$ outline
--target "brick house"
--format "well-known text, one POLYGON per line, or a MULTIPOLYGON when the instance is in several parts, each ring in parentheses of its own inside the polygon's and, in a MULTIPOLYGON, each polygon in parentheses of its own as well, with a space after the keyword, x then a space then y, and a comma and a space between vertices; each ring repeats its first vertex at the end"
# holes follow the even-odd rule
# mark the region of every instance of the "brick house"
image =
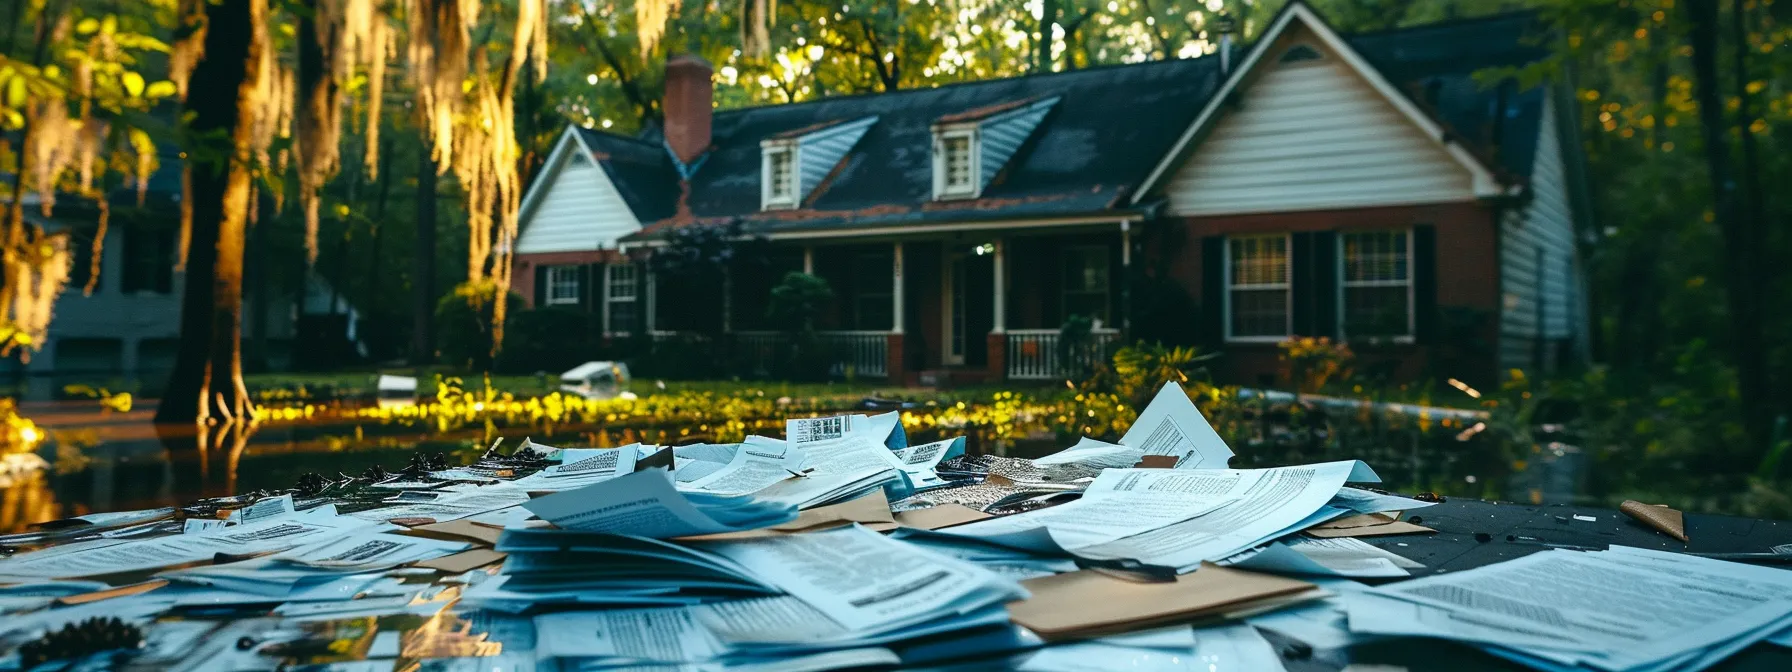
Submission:
POLYGON ((516 258, 518 292, 537 303, 587 309, 607 335, 703 330, 748 343, 778 337, 762 316, 769 287, 788 270, 803 270, 828 279, 838 297, 823 326, 857 373, 900 381, 1055 379, 1058 329, 1071 314, 1095 319, 1097 340, 1167 336, 1223 350, 1215 374, 1234 383, 1263 384, 1276 372, 1276 343, 1300 334, 1348 340, 1365 365, 1395 379, 1446 376, 1484 382, 1508 367, 1544 372, 1582 357, 1587 348, 1587 303, 1575 238, 1587 225, 1570 91, 1553 83, 1529 87, 1476 74, 1535 63, 1548 56, 1535 15, 1517 14, 1342 36, 1302 2, 1279 13, 1255 43, 1225 54, 713 112, 711 70, 700 60, 680 57, 667 64, 666 126, 632 137, 569 127, 524 201, 516 258), (650 276, 641 262, 677 227, 727 224, 766 246, 766 267, 704 288, 650 276))

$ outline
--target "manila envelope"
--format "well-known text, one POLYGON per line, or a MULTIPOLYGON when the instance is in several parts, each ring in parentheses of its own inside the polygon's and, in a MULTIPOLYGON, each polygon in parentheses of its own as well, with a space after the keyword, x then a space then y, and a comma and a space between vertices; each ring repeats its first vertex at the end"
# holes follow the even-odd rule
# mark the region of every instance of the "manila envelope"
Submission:
POLYGON ((960 504, 949 503, 928 508, 895 513, 895 522, 901 526, 926 530, 934 530, 994 517, 992 515, 960 504))
POLYGON ((1032 597, 1007 605, 1012 621, 1029 629, 1049 641, 1088 638, 1186 621, 1237 610, 1261 601, 1310 591, 1315 585, 1300 580, 1221 567, 1205 563, 1195 572, 1177 576, 1174 581, 1144 582, 1120 578, 1106 572, 1083 570, 1022 581, 1032 597))
POLYGON ((1310 536, 1321 538, 1362 537, 1425 533, 1435 533, 1434 529, 1394 519, 1394 514, 1363 514, 1339 519, 1309 528, 1305 532, 1310 536))

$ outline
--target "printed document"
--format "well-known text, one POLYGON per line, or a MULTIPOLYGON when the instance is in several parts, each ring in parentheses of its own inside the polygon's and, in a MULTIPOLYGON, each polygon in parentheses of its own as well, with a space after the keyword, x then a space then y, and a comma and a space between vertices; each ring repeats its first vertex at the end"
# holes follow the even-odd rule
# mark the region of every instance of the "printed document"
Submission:
POLYGON ((978 567, 890 539, 855 525, 828 531, 742 541, 702 544, 707 549, 732 559, 772 585, 809 604, 831 620, 850 630, 869 633, 883 631, 949 616, 1023 597, 1026 593, 1017 583, 998 577, 978 567))
MULTIPOLYGON (((1154 565, 1177 567, 1183 571, 1193 571, 1203 561, 1218 561, 1293 531, 1289 528, 1306 521, 1322 510, 1355 471, 1360 462, 1344 461, 1309 465, 1251 470, 1203 470, 1199 475, 1207 479, 1196 482, 1213 489, 1202 494, 1229 500, 1209 513, 1099 545, 1077 549, 1080 556, 1108 559, 1132 559, 1154 565)), ((1123 473, 1172 473, 1176 470, 1119 470, 1123 473)))
POLYGON ((1107 469, 1089 486, 1079 500, 1056 506, 943 529, 939 533, 968 537, 1039 553, 1060 553, 1108 542, 1200 516, 1233 500, 1241 473, 1227 470, 1201 471, 1158 469, 1107 469))
POLYGON ((1742 645, 1772 635, 1792 611, 1785 580, 1767 572, 1780 571, 1696 558, 1674 559, 1650 567, 1645 553, 1633 550, 1596 553, 1553 550, 1487 566, 1389 585, 1364 593, 1430 608, 1408 611, 1403 619, 1383 618, 1373 600, 1350 602, 1352 630, 1386 634, 1423 634, 1493 644, 1566 665, 1583 665, 1607 669, 1625 669, 1672 661, 1721 645, 1742 645), (1642 562, 1624 555, 1643 556, 1642 562))
POLYGON ((780 441, 751 436, 740 445, 726 465, 708 475, 685 484, 686 489, 727 495, 734 494, 747 494, 757 492, 783 480, 797 477, 802 469, 803 451, 780 441))
POLYGON ((307 514, 285 516, 257 523, 234 526, 199 534, 184 534, 123 543, 68 553, 55 553, 44 556, 23 554, 0 565, 0 575, 41 578, 87 576, 150 569, 210 559, 220 553, 236 555, 287 550, 303 543, 311 543, 367 526, 367 522, 344 516, 307 514))
POLYGON ((1144 455, 1144 451, 1134 447, 1111 444, 1084 436, 1078 443, 1069 448, 1054 454, 1033 459, 1033 464, 1045 466, 1068 465, 1072 464, 1097 468, 1130 468, 1137 464, 1144 455))
POLYGON ((1165 384, 1119 441, 1121 445, 1143 450, 1145 454, 1177 456, 1176 469, 1225 469, 1234 453, 1195 406, 1181 386, 1173 381, 1165 384))
POLYGON ((347 535, 322 543, 288 551, 276 557, 288 562, 313 567, 336 570, 370 571, 389 568, 406 563, 442 557, 470 548, 471 544, 378 532, 367 532, 347 535))
POLYGON ((477 487, 464 492, 444 496, 434 501, 400 505, 346 514, 364 520, 381 522, 407 518, 425 518, 440 522, 448 522, 518 505, 529 499, 527 490, 510 483, 504 483, 477 487))
POLYGON ((698 622, 688 607, 571 612, 542 615, 534 618, 536 637, 535 652, 543 658, 596 658, 608 665, 630 665, 658 663, 702 662, 719 656, 725 651, 714 636, 698 622))
POLYGON ((956 438, 907 447, 894 452, 895 458, 916 489, 943 485, 947 482, 938 476, 935 469, 945 455, 956 446, 962 452, 963 437, 956 438))
POLYGON ((742 497, 739 505, 763 508, 762 514, 744 518, 740 524, 729 524, 702 510, 675 487, 670 473, 662 470, 649 470, 620 477, 598 484, 530 500, 521 505, 537 516, 562 528, 660 539, 754 529, 788 521, 796 516, 796 510, 788 508, 778 509, 742 497))

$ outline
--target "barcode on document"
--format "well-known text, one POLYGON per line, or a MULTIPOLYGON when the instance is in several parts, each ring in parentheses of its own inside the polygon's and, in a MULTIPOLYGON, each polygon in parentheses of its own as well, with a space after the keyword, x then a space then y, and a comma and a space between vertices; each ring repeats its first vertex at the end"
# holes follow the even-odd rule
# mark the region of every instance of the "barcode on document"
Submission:
POLYGON ((791 438, 792 442, 801 443, 831 440, 842 438, 850 428, 850 416, 839 416, 824 418, 814 418, 801 421, 796 425, 797 435, 791 438))

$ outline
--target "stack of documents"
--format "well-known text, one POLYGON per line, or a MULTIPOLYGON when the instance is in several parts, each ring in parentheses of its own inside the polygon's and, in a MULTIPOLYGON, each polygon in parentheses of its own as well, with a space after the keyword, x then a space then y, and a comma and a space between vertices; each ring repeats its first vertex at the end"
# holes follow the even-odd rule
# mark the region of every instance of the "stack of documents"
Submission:
POLYGON ((632 473, 638 459, 644 451, 650 452, 657 448, 636 443, 615 448, 577 448, 555 449, 554 453, 557 463, 511 483, 530 492, 549 492, 562 491, 589 485, 632 473))
POLYGON ((965 537, 1038 553, 1073 555, 1094 559, 1131 560, 1191 572, 1203 562, 1218 561, 1350 511, 1328 505, 1348 480, 1379 481, 1372 471, 1358 461, 1253 470, 1213 469, 1106 469, 1076 502, 939 530, 938 534, 965 537))
POLYGON ((886 430, 861 416, 838 416, 825 418, 792 419, 787 422, 787 441, 753 437, 741 444, 727 464, 698 479, 683 484, 683 489, 720 494, 754 494, 763 499, 786 503, 804 509, 852 500, 871 490, 895 485, 894 497, 907 495, 905 463, 886 447, 879 432, 886 430))
POLYGON ((648 538, 574 530, 505 529, 495 549, 508 554, 498 576, 470 588, 462 598, 468 605, 515 613, 550 604, 580 604, 634 606, 655 605, 683 605, 719 599, 775 594, 777 590, 734 561, 708 552, 648 538))
POLYGON ((787 522, 798 516, 794 505, 743 494, 721 494, 698 491, 681 491, 674 485, 672 473, 662 469, 651 469, 531 500, 523 504, 523 508, 561 528, 660 539, 751 530, 787 522))
POLYGON ((976 566, 891 539, 857 525, 820 532, 746 540, 697 544, 705 550, 729 559, 785 593, 787 597, 706 604, 696 610, 701 620, 722 640, 738 648, 786 652, 867 646, 1002 622, 1001 605, 1028 596, 1019 584, 976 566))
POLYGON ((1350 630, 1355 633, 1443 638, 1458 641, 1535 668, 1549 670, 1698 670, 1792 626, 1792 572, 1649 550, 1615 547, 1605 552, 1547 551, 1475 569, 1413 580, 1343 595, 1350 630))

